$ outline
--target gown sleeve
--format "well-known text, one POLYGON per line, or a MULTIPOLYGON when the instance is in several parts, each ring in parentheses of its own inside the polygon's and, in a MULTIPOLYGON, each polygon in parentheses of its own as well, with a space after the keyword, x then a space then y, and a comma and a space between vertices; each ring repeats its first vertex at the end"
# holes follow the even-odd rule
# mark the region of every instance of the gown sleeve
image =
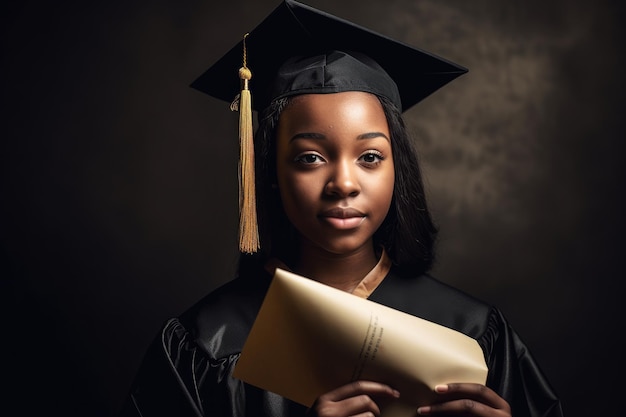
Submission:
POLYGON ((513 417, 563 417, 560 401, 528 349, 519 336, 511 327, 501 312, 496 308, 492 308, 485 333, 477 340, 485 353, 489 370, 487 385, 508 401, 511 407, 513 417))
POLYGON ((225 417, 244 415, 241 409, 243 402, 240 397, 242 392, 239 381, 229 377, 237 359, 237 354, 219 358, 211 358, 197 346, 191 335, 177 319, 171 319, 164 325, 161 333, 148 348, 121 413, 120 417, 143 417, 160 416, 183 417, 198 417, 206 415, 225 417))

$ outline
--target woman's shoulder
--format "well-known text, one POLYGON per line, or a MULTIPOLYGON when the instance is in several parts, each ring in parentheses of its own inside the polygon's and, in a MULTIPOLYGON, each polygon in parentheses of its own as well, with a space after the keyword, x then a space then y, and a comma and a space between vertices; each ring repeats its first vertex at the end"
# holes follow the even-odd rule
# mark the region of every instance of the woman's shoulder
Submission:
POLYGON ((459 331, 475 338, 482 336, 488 328, 498 310, 493 306, 477 298, 430 275, 409 276, 397 274, 393 269, 372 295, 371 300, 459 331))
MULTIPOLYGON (((236 278, 223 284, 205 296, 181 315, 166 321, 146 352, 122 414, 136 416, 139 409, 143 415, 181 415, 183 408, 188 411, 188 415, 200 415, 204 403, 198 399, 204 390, 211 390, 222 382, 228 383, 231 372, 238 358, 269 284, 266 274, 261 273, 236 278)), ((220 401, 215 407, 226 409, 230 405, 220 401)))
POLYGON ((240 276, 219 286, 201 299, 194 305, 179 316, 168 321, 163 328, 163 337, 167 337, 180 339, 185 338, 192 341, 213 358, 218 358, 240 353, 242 347, 261 305, 270 282, 268 275, 261 271, 257 276, 240 276))

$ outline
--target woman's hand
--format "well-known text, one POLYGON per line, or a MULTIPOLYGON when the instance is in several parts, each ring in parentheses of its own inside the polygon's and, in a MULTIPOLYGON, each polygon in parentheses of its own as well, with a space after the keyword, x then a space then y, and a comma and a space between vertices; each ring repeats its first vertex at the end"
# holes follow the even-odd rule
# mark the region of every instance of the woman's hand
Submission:
POLYGON ((387 385, 370 381, 355 381, 328 392, 318 397, 307 413, 307 417, 380 417, 380 404, 399 398, 400 393, 387 385))
POLYGON ((435 388, 435 392, 440 395, 437 403, 429 406, 421 407, 417 410, 419 415, 439 416, 470 416, 493 417, 511 417, 511 408, 507 401, 505 400, 492 390, 484 385, 471 383, 453 383, 445 385, 440 385, 435 388))

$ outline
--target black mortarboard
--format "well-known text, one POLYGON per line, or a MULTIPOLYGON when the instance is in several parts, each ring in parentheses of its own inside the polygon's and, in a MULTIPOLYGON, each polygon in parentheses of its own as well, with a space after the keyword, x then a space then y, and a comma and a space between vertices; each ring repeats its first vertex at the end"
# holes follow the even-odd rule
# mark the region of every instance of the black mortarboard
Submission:
MULTIPOLYGON (((261 110, 277 97, 307 93, 326 93, 355 90, 373 92, 385 96, 394 102, 403 112, 455 78, 467 72, 465 68, 429 53, 389 38, 348 21, 292 0, 284 0, 270 15, 251 31, 246 39, 247 63, 252 73, 251 87, 254 110, 261 110), (399 97, 394 97, 393 86, 389 86, 389 77, 396 84, 399 97), (289 66, 279 73, 279 69, 287 60, 291 60, 289 66)), ((219 99, 231 102, 240 91, 240 82, 235 73, 242 65, 243 41, 241 41, 191 84, 192 87, 219 99)))
POLYGON ((311 93, 333 93, 347 91, 364 91, 388 98, 403 112, 455 78, 467 72, 465 68, 426 52, 394 40, 345 20, 292 0, 284 0, 272 13, 204 73, 192 83, 192 87, 219 99, 236 103, 240 113, 240 251, 250 253, 256 252, 259 247, 256 214, 251 110, 261 110, 276 98, 311 93))

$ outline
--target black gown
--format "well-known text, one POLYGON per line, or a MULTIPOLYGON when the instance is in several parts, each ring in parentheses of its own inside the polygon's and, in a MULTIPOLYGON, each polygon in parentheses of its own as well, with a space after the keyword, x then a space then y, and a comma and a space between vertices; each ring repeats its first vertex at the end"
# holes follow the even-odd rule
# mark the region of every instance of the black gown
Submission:
MULTIPOLYGON (((280 396, 254 387, 232 377, 232 372, 272 277, 261 268, 254 273, 239 277, 225 284, 208 295, 179 317, 168 320, 146 353, 121 414, 125 417, 179 416, 254 417, 279 417, 304 416, 306 408, 280 396)), ((371 300, 459 331, 477 340, 483 351, 489 371, 486 384, 510 403, 513 417, 560 417, 562 413, 560 402, 527 348, 499 310, 427 275, 411 278, 400 277, 393 269, 370 296, 371 300)))

